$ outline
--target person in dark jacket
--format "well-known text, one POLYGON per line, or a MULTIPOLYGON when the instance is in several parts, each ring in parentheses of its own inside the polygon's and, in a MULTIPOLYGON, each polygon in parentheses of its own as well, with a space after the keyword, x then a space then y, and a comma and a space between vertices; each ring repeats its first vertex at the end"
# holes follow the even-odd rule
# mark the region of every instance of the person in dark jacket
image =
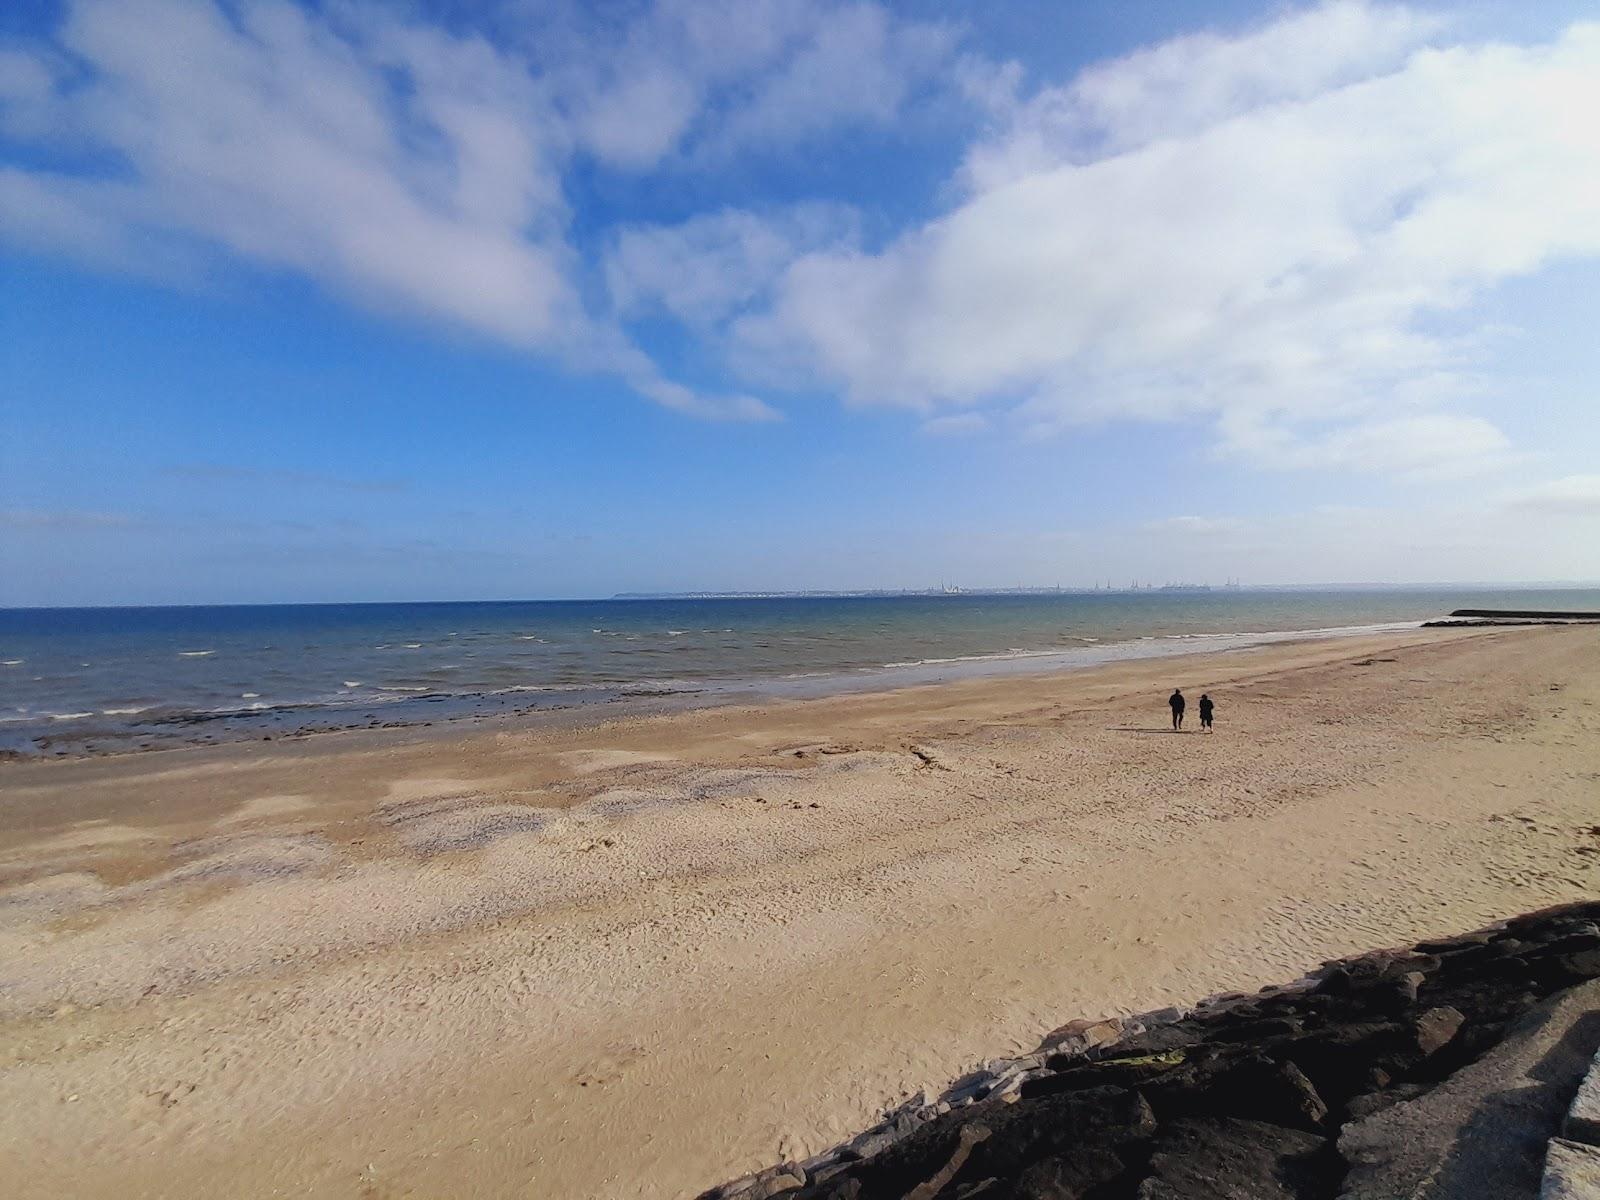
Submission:
POLYGON ((1175 689, 1168 701, 1172 715, 1172 726, 1175 731, 1181 730, 1186 706, 1186 701, 1179 689, 1175 689))
POLYGON ((1207 694, 1202 694, 1199 703, 1199 710, 1200 724, 1203 731, 1212 732, 1212 723, 1214 704, 1207 694))

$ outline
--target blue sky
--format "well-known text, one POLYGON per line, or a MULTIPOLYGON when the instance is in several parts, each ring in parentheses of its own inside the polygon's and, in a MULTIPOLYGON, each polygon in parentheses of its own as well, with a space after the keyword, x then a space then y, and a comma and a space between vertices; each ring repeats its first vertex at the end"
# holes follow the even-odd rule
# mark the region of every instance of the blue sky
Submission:
POLYGON ((971 3, 885 5, 795 0, 381 5, 75 0, 0 10, 0 605, 583 596, 642 590, 1045 584, 1137 579, 1280 582, 1600 579, 1600 337, 1600 130, 1600 31, 1587 4, 971 3))

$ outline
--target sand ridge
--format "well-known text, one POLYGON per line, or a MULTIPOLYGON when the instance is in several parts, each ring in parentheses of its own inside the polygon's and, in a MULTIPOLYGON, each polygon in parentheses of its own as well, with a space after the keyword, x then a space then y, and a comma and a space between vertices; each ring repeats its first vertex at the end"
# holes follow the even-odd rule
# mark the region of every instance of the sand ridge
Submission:
POLYGON ((0 1143, 24 1166, 25 1194, 441 1195, 668 1196, 837 1141, 898 1095, 949 1079, 985 1055, 1022 1047, 1065 1018, 1141 1008, 1280 977, 1330 955, 1446 931, 1595 890, 1600 842, 1600 646, 1583 630, 1450 631, 1267 648, 1062 674, 660 717, 593 728, 354 738, 5 768, 0 783, 0 1143), (1165 734, 1162 700, 1172 681, 1218 696, 1218 736, 1165 734))

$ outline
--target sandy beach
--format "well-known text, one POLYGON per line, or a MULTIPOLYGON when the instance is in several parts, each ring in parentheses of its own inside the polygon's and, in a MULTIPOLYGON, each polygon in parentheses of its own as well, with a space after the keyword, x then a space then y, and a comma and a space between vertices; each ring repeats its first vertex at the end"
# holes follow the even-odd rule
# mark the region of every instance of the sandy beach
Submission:
POLYGON ((389 730, 71 761, 0 763, 0 1152, 12 1196, 671 1197, 836 1143, 918 1088, 935 1088, 986 1057, 1025 1049, 1068 1018, 1130 1012, 1288 978, 1331 956, 1466 929, 1509 914, 1600 893, 1600 642, 1591 628, 1416 630, 888 692, 679 713, 586 728, 389 730), (1173 684, 1217 698, 1217 734, 1169 734, 1164 699, 1173 684))

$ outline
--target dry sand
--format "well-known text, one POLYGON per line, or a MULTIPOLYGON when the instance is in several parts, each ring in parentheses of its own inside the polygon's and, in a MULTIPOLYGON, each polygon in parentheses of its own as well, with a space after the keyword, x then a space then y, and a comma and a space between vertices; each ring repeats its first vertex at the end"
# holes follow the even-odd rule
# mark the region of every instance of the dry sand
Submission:
POLYGON ((0 767, 0 1171, 10 1196, 669 1197, 834 1143, 919 1086, 936 1087, 985 1057, 1024 1049, 1065 1019, 1137 1010, 1291 977, 1332 955, 1439 934, 1600 889, 1600 638, 1590 629, 1419 631, 768 706, 687 713, 588 729, 330 735, 296 741, 0 767), (1167 734, 1164 697, 1174 682, 1218 697, 1217 735, 1167 734))

